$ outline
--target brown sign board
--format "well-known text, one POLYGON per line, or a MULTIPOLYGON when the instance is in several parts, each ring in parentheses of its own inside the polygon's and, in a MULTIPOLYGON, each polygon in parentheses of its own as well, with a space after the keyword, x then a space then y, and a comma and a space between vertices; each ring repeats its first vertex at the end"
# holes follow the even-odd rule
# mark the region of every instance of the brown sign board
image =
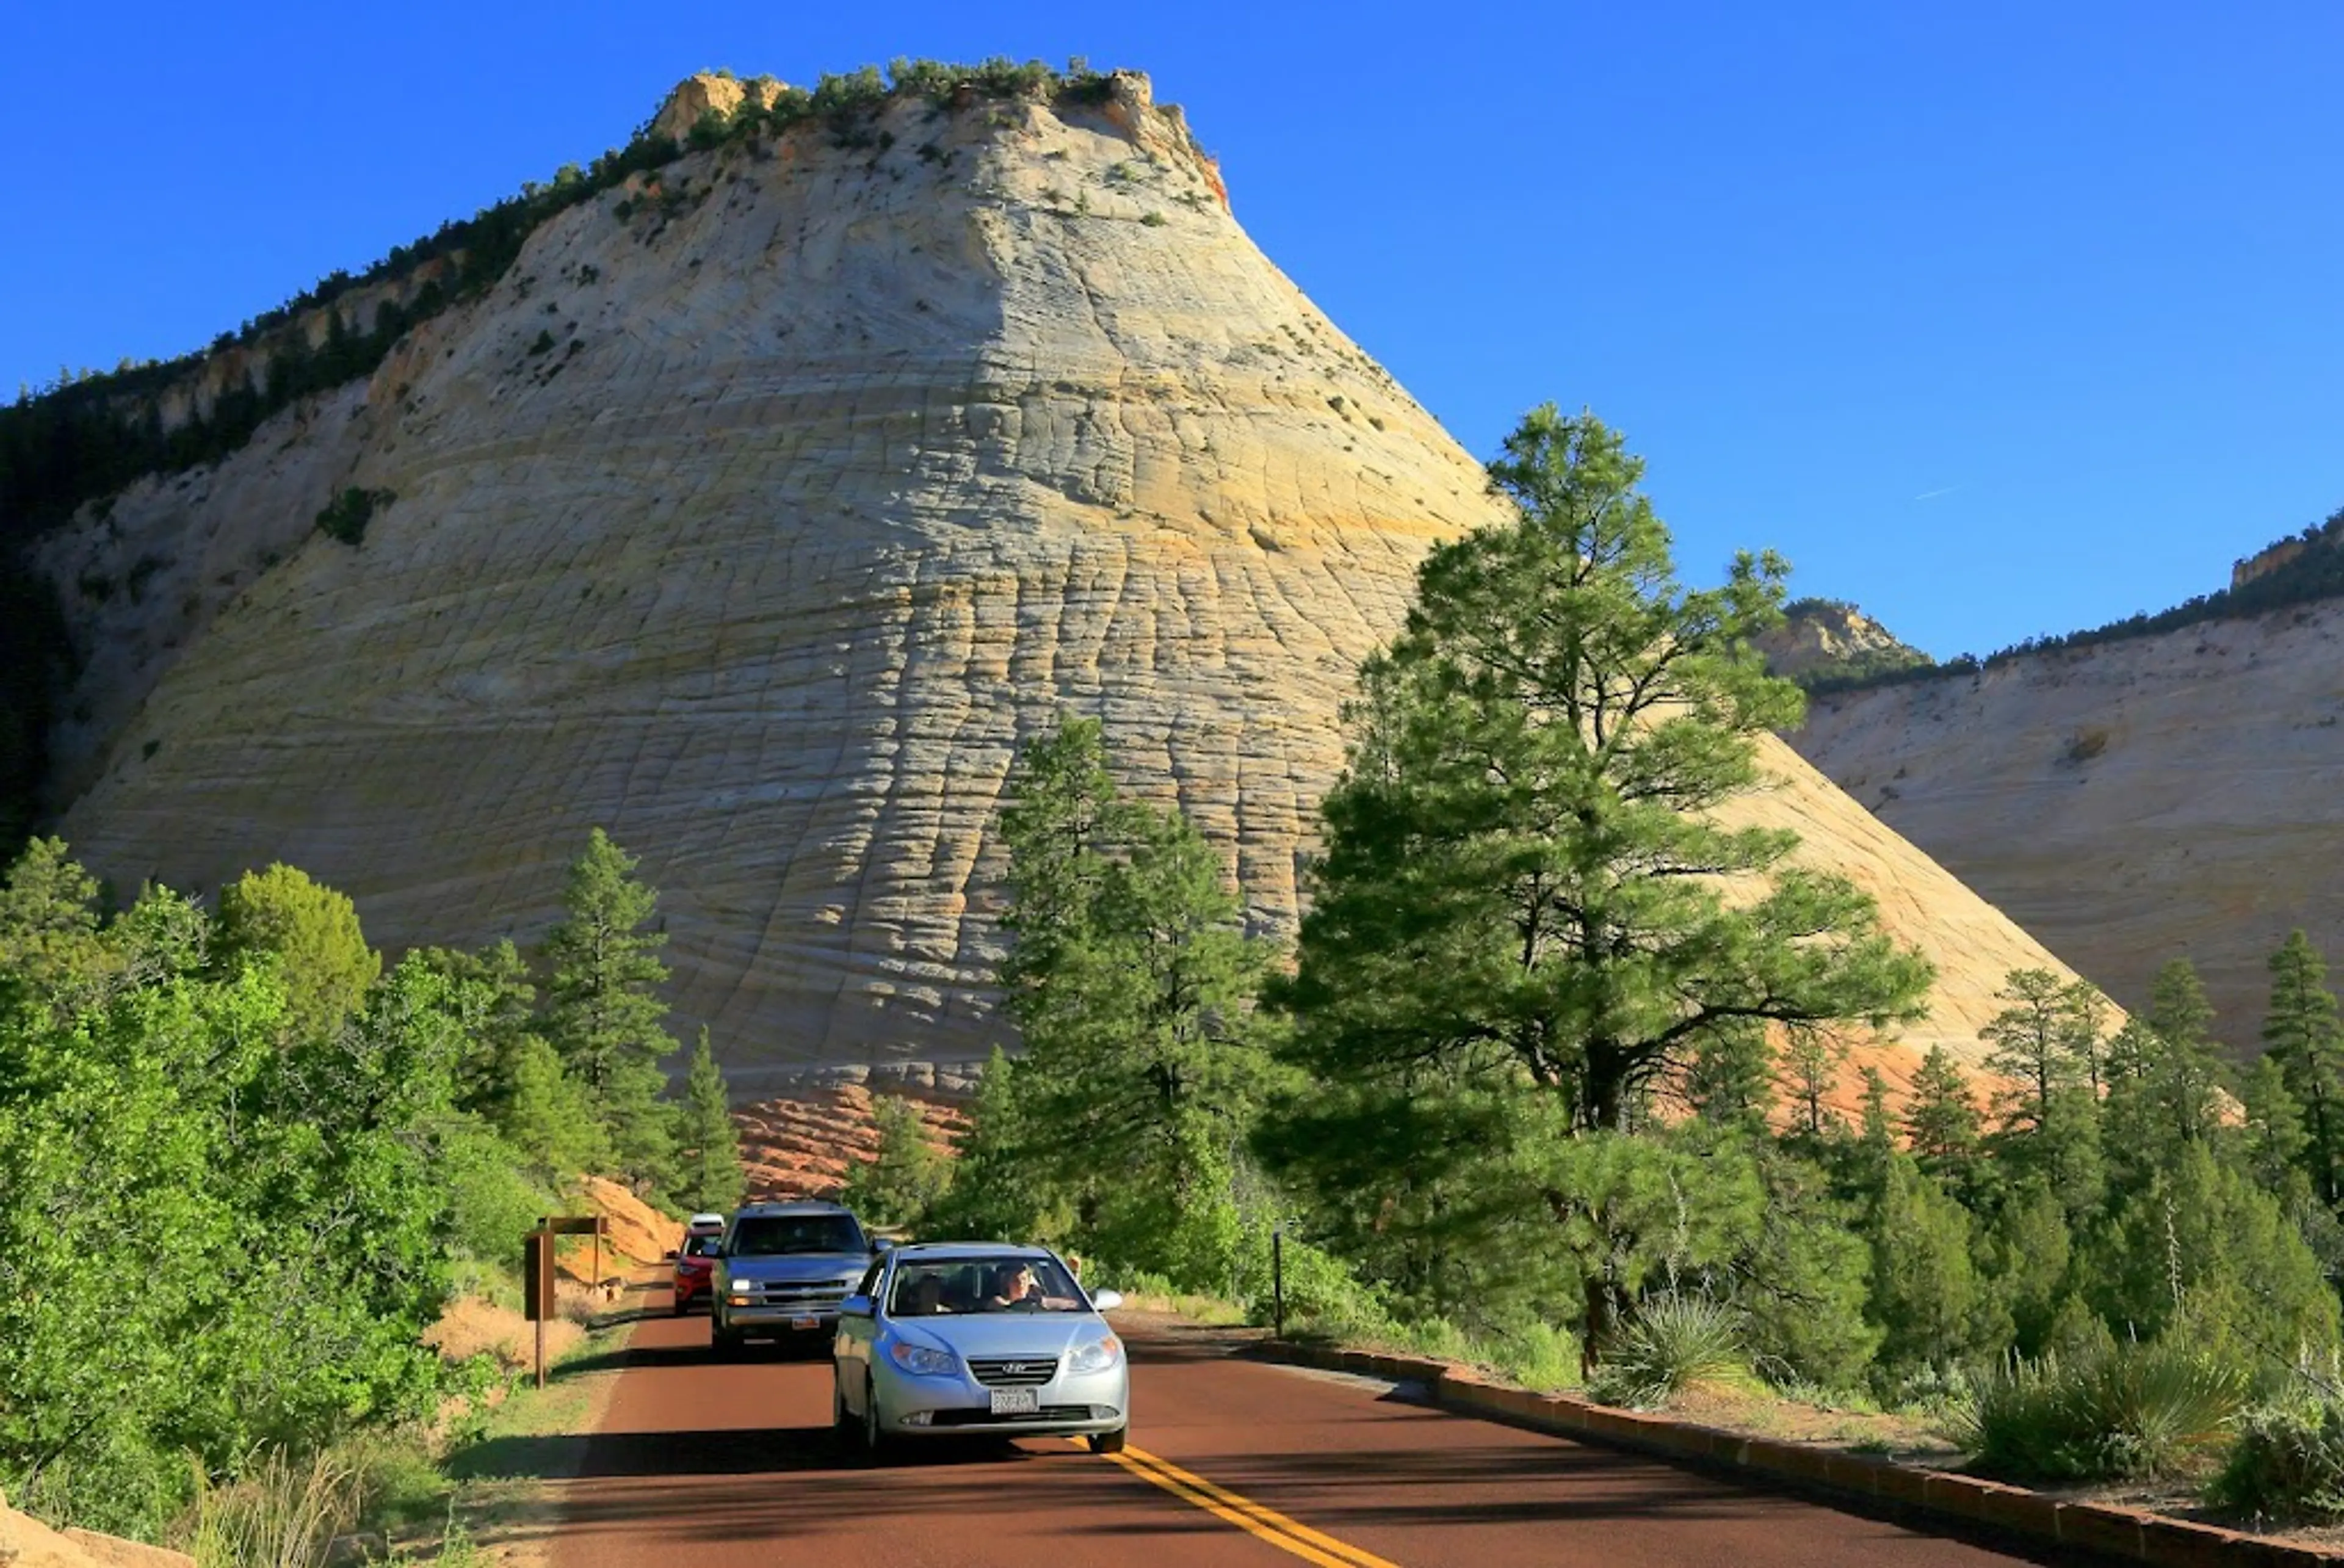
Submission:
POLYGON ((552 1217, 541 1219, 541 1227, 554 1235, 605 1235, 608 1231, 607 1216, 585 1216, 581 1217, 552 1217))

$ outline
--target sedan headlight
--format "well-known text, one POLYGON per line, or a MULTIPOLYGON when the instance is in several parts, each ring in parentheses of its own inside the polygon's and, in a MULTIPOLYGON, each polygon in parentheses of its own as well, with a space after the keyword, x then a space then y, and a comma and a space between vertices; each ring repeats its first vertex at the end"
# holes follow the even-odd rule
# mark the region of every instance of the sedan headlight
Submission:
POLYGON ((957 1358, 950 1351, 898 1340, 891 1344, 889 1353, 893 1361, 905 1372, 921 1376, 952 1375, 958 1370, 957 1358))
POLYGON ((1069 1359, 1068 1372, 1078 1375, 1104 1371, 1115 1367, 1121 1358, 1122 1349, 1119 1340, 1111 1334, 1097 1340, 1077 1347, 1069 1359))

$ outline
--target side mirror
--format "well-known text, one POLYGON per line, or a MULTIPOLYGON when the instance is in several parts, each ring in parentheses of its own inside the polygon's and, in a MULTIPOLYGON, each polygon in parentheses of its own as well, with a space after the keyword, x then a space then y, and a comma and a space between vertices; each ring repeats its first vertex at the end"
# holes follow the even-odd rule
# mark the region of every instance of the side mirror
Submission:
POLYGON ((874 1302, 870 1296, 858 1293, 847 1296, 841 1300, 838 1310, 842 1317, 852 1317, 868 1319, 874 1315, 874 1302))
POLYGON ((872 1239, 872 1250, 876 1255, 883 1255, 893 1251, 899 1244, 895 1239, 882 1236, 872 1239))
POLYGON ((671 1263, 678 1260, 678 1252, 674 1249, 669 1249, 663 1253, 662 1260, 671 1263))
POLYGON ((1095 1310, 1103 1313, 1119 1308, 1125 1300, 1118 1291, 1106 1288, 1096 1292, 1091 1297, 1095 1310))

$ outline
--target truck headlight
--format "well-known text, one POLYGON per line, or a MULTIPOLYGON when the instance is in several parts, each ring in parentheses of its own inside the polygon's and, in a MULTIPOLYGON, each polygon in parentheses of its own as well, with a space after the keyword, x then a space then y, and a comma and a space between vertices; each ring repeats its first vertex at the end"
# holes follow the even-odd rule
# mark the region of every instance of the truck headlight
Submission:
POLYGON ((921 1376, 951 1375, 958 1370, 957 1358, 949 1351, 898 1340, 890 1345, 889 1354, 892 1361, 905 1372, 921 1376))
POLYGON ((1104 1371, 1113 1368, 1121 1360, 1122 1349, 1118 1338, 1111 1334, 1078 1347, 1070 1355, 1067 1371, 1077 1375, 1104 1371))

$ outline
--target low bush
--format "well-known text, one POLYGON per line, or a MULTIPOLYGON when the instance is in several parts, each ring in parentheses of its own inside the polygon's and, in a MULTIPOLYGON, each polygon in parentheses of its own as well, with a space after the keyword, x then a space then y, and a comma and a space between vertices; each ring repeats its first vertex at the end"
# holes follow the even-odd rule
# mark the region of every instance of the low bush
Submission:
POLYGON ((366 530, 376 510, 396 499, 389 491, 348 487, 341 491, 314 518, 317 530, 354 549, 361 547, 366 530))
POLYGON ((2066 1357, 2012 1358, 1975 1375, 1969 1404, 1952 1421, 1952 1435, 1985 1470, 2019 1479, 2058 1481, 2127 1478, 2170 1474, 2225 1439, 2246 1401, 2249 1381, 2242 1370, 2174 1344, 2107 1341, 2066 1357))
POLYGON ((2208 1488, 2208 1500, 2219 1507, 2252 1516, 2328 1521, 2344 1520, 2344 1400, 2329 1394, 2294 1404, 2252 1411, 2239 1420, 2237 1440, 2219 1474, 2208 1488))
POLYGON ((1746 1382, 1752 1381, 1745 1344, 1745 1327, 1741 1314, 1729 1305, 1701 1295, 1669 1292, 1648 1299, 1599 1351, 1596 1367, 1587 1384, 1590 1394, 1602 1402, 1641 1408, 1659 1407, 1688 1388, 1702 1382, 1746 1382))
POLYGON ((361 1480, 355 1467, 338 1454, 328 1452, 296 1461, 280 1449, 268 1451, 230 1485, 211 1485, 199 1472, 187 1548, 199 1568, 312 1568, 325 1560, 328 1545, 357 1522, 361 1502, 361 1480))

